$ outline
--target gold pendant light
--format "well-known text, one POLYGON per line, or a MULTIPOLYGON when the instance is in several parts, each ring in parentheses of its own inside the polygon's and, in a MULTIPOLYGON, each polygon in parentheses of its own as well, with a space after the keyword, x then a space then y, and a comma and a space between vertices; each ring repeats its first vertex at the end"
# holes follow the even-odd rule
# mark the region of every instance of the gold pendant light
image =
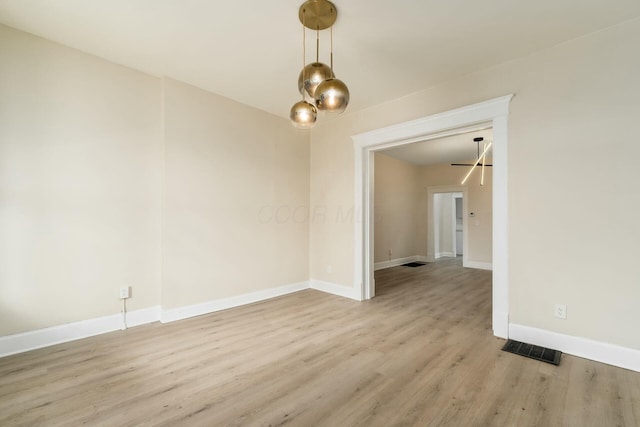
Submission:
POLYGON ((333 73, 330 67, 324 64, 316 62, 308 64, 300 74, 298 81, 298 89, 303 96, 305 91, 311 98, 314 98, 316 89, 320 84, 326 80, 334 77, 333 73))
POLYGON ((347 107, 349 100, 349 92, 345 83, 336 78, 331 78, 323 81, 316 89, 314 98, 316 105, 319 110, 335 113, 342 113, 347 107))
MULTIPOLYGON (((317 110, 315 106, 305 100, 304 90, 301 90, 302 100, 294 104, 290 112, 290 118, 294 127, 301 129, 308 129, 314 126, 317 119, 317 110)), ((303 73, 306 68, 305 64, 306 62, 306 31, 304 27, 304 15, 303 17, 303 73)))
POLYGON ((304 100, 296 102, 291 110, 290 114, 290 118, 293 124, 296 128, 303 129, 308 129, 312 127, 315 123, 317 119, 317 111, 316 107, 312 104, 304 100))
POLYGON ((314 125, 317 117, 317 110, 336 113, 342 113, 348 105, 350 96, 346 84, 336 78, 333 69, 333 46, 332 27, 337 18, 337 10, 334 4, 327 0, 308 0, 299 7, 299 18, 303 26, 303 67, 298 79, 298 88, 303 98, 292 107, 290 116, 294 127, 308 129, 314 125), (330 51, 331 65, 327 66, 319 61, 319 30, 331 29, 331 47, 330 51), (316 31, 316 61, 306 65, 306 28, 316 31), (308 102, 306 96, 314 102, 308 102))

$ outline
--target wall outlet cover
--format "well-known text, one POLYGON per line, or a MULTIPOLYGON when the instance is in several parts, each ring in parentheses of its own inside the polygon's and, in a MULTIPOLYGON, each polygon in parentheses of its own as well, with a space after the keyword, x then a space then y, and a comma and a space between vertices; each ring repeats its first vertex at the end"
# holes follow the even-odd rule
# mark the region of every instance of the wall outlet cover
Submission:
POLYGON ((567 306, 564 304, 555 304, 554 314, 556 318, 565 319, 567 318, 567 306))
POLYGON ((130 289, 127 285, 126 287, 121 287, 120 290, 120 294, 119 292, 120 299, 126 299, 130 297, 130 289))

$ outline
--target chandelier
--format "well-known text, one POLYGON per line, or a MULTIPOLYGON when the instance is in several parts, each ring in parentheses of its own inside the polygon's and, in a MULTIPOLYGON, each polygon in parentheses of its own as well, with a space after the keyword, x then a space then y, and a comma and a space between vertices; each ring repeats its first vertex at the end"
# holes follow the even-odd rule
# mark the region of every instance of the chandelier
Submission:
POLYGON ((484 186, 485 166, 493 166, 486 163, 486 155, 492 145, 493 141, 485 142, 483 137, 477 137, 472 140, 476 142, 477 148, 478 158, 474 164, 456 164, 452 163, 451 166, 469 166, 471 167, 469 171, 461 183, 463 186, 475 169, 477 167, 481 167, 481 180, 480 185, 484 186), (483 150, 480 155, 479 143, 483 141, 483 150))
POLYGON ((332 28, 337 18, 337 10, 334 4, 327 0, 308 0, 299 7, 299 16, 303 31, 303 53, 302 70, 299 75, 298 86, 302 99, 291 107, 290 117, 293 125, 298 128, 309 129, 316 123, 318 110, 334 113, 340 113, 345 110, 349 102, 349 92, 345 83, 335 77, 333 69, 333 43, 332 28), (319 62, 319 31, 330 28, 330 65, 319 62), (316 31, 316 53, 315 62, 306 65, 306 28, 316 31))

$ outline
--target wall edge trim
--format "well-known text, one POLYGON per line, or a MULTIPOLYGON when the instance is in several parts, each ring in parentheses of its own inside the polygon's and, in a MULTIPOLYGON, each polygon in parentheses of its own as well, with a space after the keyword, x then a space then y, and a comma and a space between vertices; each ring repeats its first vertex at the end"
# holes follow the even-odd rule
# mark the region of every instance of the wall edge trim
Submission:
POLYGON ((324 281, 313 279, 310 282, 310 288, 316 290, 331 294, 342 297, 352 299, 357 301, 361 301, 360 294, 357 289, 350 287, 342 285, 324 281))
POLYGON ((394 259, 387 261, 378 262, 374 264, 374 271, 384 269, 401 265, 407 263, 414 262, 418 261, 418 255, 406 257, 394 259))
POLYGON ((528 343, 559 350, 565 353, 622 368, 640 372, 640 350, 634 349, 613 344, 559 333, 527 326, 518 324, 509 323, 509 338, 528 343))
MULTIPOLYGON (((74 322, 0 337, 0 357, 3 357, 38 349, 94 336, 123 329, 124 326, 121 313, 74 322)), ((160 320, 160 306, 153 306, 148 308, 131 311, 127 313, 127 327, 133 327, 154 322, 160 320)))
POLYGON ((201 303, 169 309, 163 309, 161 313, 160 320, 162 323, 166 323, 211 313, 237 307, 262 301, 307 289, 309 288, 309 281, 304 281, 296 283, 252 292, 229 297, 212 300, 201 303))
POLYGON ((467 262, 463 264, 463 267, 470 268, 486 270, 492 271, 493 267, 492 263, 488 262, 484 262, 468 260, 467 262))

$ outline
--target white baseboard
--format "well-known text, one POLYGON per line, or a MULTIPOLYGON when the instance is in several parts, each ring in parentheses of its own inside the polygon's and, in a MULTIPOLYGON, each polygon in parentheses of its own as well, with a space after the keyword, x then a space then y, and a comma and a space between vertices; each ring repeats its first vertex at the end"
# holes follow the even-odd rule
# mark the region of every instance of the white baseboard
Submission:
POLYGON ((438 252, 440 253, 436 253, 435 256, 436 259, 444 257, 454 257, 455 259, 456 255, 452 252, 438 252))
POLYGON ((166 310, 162 310, 160 319, 161 323, 165 323, 215 312, 261 301, 280 296, 310 288, 309 287, 309 282, 301 282, 293 284, 244 294, 205 302, 193 305, 166 310))
POLYGON ((515 324, 509 324, 509 338, 519 341, 559 350, 565 353, 623 368, 635 371, 640 372, 640 350, 633 349, 603 342, 558 333, 526 326, 515 324))
POLYGON ((464 263, 463 262, 463 267, 470 268, 486 270, 492 271, 492 263, 473 261, 468 261, 464 263))
MULTIPOLYGON (((254 292, 174 309, 163 310, 158 306, 127 312, 127 325, 131 327, 158 321, 165 323, 253 303, 311 288, 332 294, 360 301, 359 294, 352 288, 323 281, 313 280, 254 292)), ((21 333, 0 337, 0 357, 11 355, 114 331, 123 329, 122 313, 21 333)))
MULTIPOLYGON (((0 357, 6 356, 88 337, 118 330, 123 329, 122 313, 101 317, 22 333, 0 337, 0 357)), ((127 313, 127 323, 130 327, 158 321, 160 317, 160 306, 156 306, 127 313)))
MULTIPOLYGON (((126 318, 128 327, 133 327, 149 323, 155 322, 160 320, 161 310, 161 306, 156 306, 146 309, 137 310, 128 312, 126 318)), ((120 313, 118 316, 121 317, 120 313)))
POLYGON ((335 295, 359 301, 361 300, 359 292, 354 288, 323 281, 312 279, 310 282, 310 288, 335 295))
POLYGON ((430 262, 428 257, 423 255, 418 255, 416 256, 415 257, 415 261, 418 262, 422 262, 426 263, 430 262))
POLYGON ((508 321, 509 315, 507 311, 501 311, 494 309, 497 305, 493 303, 492 316, 492 320, 493 332, 494 336, 505 339, 509 339, 509 325, 508 321))
POLYGON ((374 271, 388 268, 397 266, 408 263, 417 261, 417 256, 411 256, 409 257, 400 258, 387 261, 379 262, 374 264, 374 271))

